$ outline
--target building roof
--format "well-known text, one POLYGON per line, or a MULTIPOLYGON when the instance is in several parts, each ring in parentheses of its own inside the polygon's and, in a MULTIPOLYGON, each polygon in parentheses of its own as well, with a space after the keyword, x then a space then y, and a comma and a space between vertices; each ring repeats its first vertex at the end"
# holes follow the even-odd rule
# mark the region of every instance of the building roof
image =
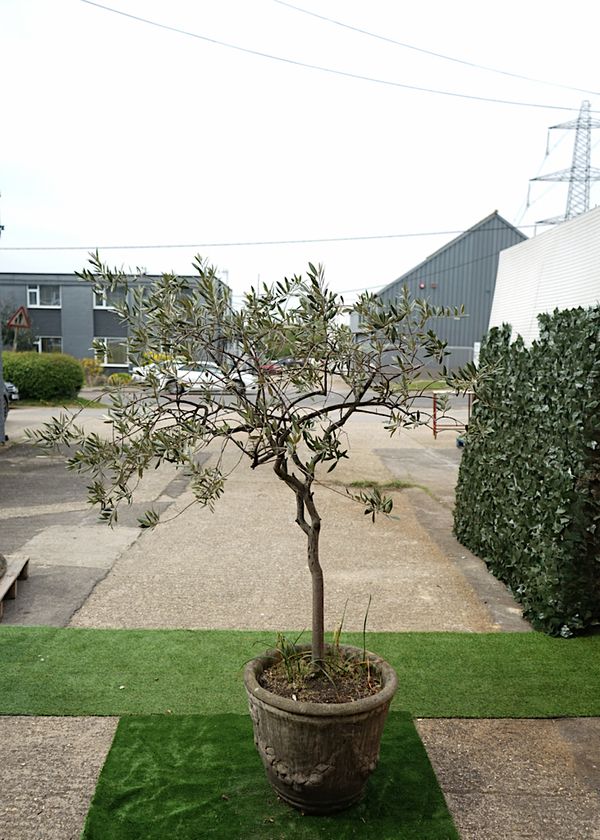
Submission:
POLYGON ((423 260, 422 262, 411 268, 402 275, 396 279, 380 289, 378 294, 387 290, 397 284, 429 262, 434 258, 455 247, 465 239, 493 220, 499 221, 504 228, 512 230, 520 237, 524 240, 528 239, 524 234, 504 218, 495 210, 489 215, 435 251, 423 260))

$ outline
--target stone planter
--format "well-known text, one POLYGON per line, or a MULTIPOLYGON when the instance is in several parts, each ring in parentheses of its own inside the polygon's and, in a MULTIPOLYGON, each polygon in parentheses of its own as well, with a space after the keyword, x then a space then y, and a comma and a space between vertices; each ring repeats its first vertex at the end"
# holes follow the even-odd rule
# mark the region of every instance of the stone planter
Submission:
MULTIPOLYGON (((277 651, 269 651, 264 655, 253 660, 245 667, 244 678, 254 730, 254 739, 270 783, 282 799, 306 813, 325 814, 345 809, 362 799, 367 779, 378 763, 380 741, 390 703, 397 688, 397 677, 392 667, 374 654, 366 652, 384 685, 379 693, 357 701, 337 704, 297 702, 272 693, 259 685, 257 677, 280 657, 277 651)), ((348 646, 340 646, 345 655, 362 659, 364 650, 348 646)), ((303 645, 298 650, 309 650, 311 646, 303 645)))

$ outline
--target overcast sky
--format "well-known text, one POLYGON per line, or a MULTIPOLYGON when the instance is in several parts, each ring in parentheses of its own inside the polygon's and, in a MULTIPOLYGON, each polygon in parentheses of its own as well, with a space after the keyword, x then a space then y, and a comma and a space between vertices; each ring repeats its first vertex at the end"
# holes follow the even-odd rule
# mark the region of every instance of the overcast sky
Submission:
MULTIPOLYGON (((303 271, 308 261, 324 263, 330 286, 352 298, 357 290, 384 286, 495 209, 513 223, 525 225, 565 212, 568 185, 539 183, 531 189, 532 207, 525 209, 529 178, 569 166, 575 132, 551 131, 551 154, 545 158, 548 127, 575 118, 584 98, 600 111, 597 28, 588 0, 508 0, 493 4, 472 0, 362 0, 296 0, 297 8, 271 0, 107 0, 106 6, 192 34, 163 29, 80 0, 0 0, 0 63, 2 128, 0 134, 0 271, 73 271, 84 267, 87 248, 97 246, 110 264, 189 273, 196 252, 221 268, 236 296, 256 283, 303 271), (292 244, 230 244, 337 238, 345 241, 292 244), (404 85, 462 94, 451 96, 408 89, 404 85), (175 248, 111 249, 129 245, 184 246, 175 248), (524 105, 470 99, 465 96, 529 103, 524 105), (79 246, 79 250, 35 250, 43 247, 79 246), (430 55, 429 50, 470 64, 430 55)), ((594 132, 592 162, 600 167, 600 130, 594 132)), ((600 185, 592 188, 592 207, 600 202, 600 185)))

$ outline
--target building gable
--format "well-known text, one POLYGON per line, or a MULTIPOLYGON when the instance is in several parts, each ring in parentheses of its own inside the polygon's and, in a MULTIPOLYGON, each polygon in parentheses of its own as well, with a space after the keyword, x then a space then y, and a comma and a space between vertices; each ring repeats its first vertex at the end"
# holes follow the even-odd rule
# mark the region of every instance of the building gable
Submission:
POLYGON ((473 345, 481 340, 487 330, 494 292, 499 255, 501 251, 525 240, 527 237, 495 211, 491 214, 437 250, 423 261, 377 293, 382 300, 389 301, 396 299, 406 285, 412 297, 425 298, 435 305, 455 307, 464 306, 466 316, 459 319, 434 319, 431 326, 447 343, 452 355, 451 364, 455 367, 473 359, 473 345))

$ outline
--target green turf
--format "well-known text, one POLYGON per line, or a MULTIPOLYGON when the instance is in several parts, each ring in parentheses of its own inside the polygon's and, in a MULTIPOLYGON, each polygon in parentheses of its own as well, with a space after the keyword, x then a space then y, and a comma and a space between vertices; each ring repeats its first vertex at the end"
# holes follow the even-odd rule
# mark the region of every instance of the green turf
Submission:
POLYGON ((370 782, 365 800, 346 812, 330 817, 306 817, 279 801, 268 784, 258 755, 254 747, 249 715, 131 717, 122 719, 103 769, 81 840, 150 840, 214 838, 256 840, 331 838, 370 838, 380 840, 459 840, 425 751, 408 714, 399 712, 389 715, 382 742, 380 763, 370 782))
MULTIPOLYGON (((111 630, 66 628, 0 626, 0 714, 79 715, 179 714, 244 713, 247 707, 242 682, 243 663, 272 643, 272 634, 262 631, 111 630)), ((565 640, 534 633, 490 634, 422 633, 371 633, 367 645, 390 662, 398 671, 399 685, 393 708, 408 710, 415 717, 529 717, 600 716, 600 635, 565 640)), ((359 634, 346 634, 344 641, 361 644, 359 634)))

